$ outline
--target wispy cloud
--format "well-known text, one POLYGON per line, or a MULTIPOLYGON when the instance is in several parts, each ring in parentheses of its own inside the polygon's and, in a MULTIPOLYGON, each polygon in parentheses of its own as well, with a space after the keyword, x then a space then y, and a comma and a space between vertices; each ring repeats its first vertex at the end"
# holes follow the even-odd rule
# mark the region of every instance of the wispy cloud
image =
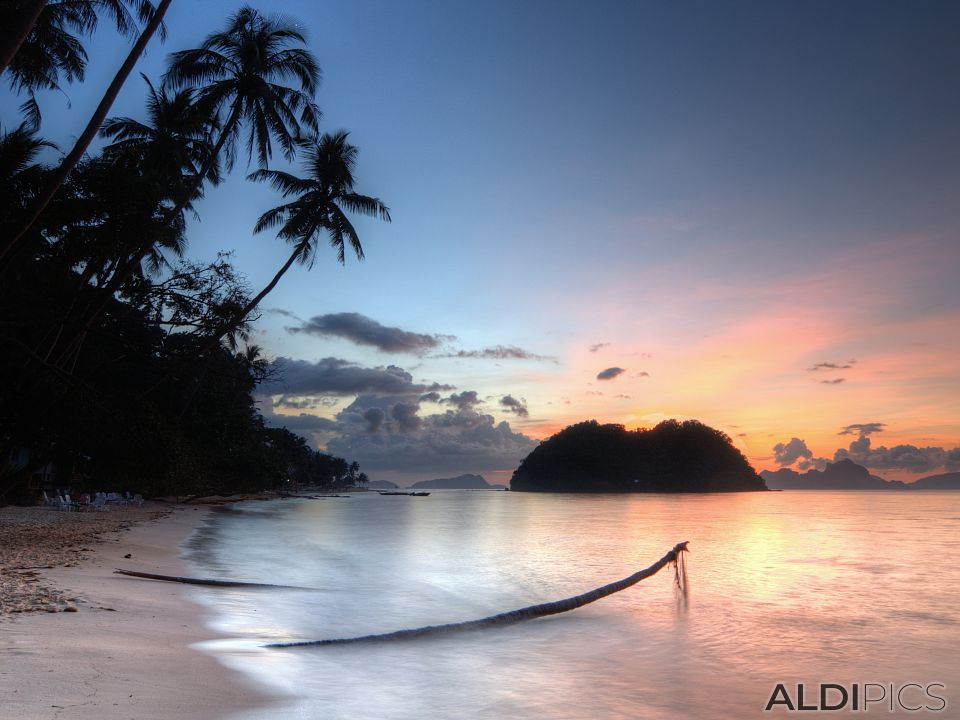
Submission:
POLYGON ((480 359, 501 360, 531 360, 556 362, 556 358, 537 354, 516 346, 497 345, 479 350, 461 350, 443 354, 431 355, 432 358, 480 359))
POLYGON ((851 369, 856 362, 855 358, 843 364, 830 362, 818 363, 806 369, 809 372, 827 371, 836 370, 851 369))

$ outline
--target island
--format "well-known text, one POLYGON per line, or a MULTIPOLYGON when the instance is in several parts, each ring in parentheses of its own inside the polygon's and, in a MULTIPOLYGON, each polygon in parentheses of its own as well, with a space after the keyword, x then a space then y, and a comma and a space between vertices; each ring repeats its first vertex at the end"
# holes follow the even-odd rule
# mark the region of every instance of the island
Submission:
POLYGON ((960 489, 960 473, 954 472, 924 477, 912 482, 888 480, 873 474, 865 467, 846 458, 834 463, 827 463, 823 470, 812 469, 802 473, 789 468, 782 468, 775 471, 764 470, 759 473, 769 488, 787 490, 951 490, 960 489))
POLYGON ((419 481, 410 486, 413 489, 457 489, 480 490, 490 490, 503 489, 503 486, 497 486, 489 484, 483 476, 474 474, 464 474, 450 478, 441 478, 430 480, 419 481))
POLYGON ((620 424, 603 424, 590 420, 570 426, 544 441, 525 458, 512 476, 511 489, 517 491, 599 493, 646 492, 682 493, 703 492, 767 491, 765 483, 726 434, 695 420, 666 420, 650 429, 627 430, 620 424))

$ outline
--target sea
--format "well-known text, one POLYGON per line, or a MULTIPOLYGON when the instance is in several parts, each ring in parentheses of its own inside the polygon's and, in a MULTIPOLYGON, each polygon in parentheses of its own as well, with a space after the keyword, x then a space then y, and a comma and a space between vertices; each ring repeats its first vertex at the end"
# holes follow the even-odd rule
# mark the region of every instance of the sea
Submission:
POLYGON ((363 720, 551 720, 810 717, 821 713, 797 708, 844 706, 828 714, 846 716, 960 718, 960 492, 797 491, 682 495, 588 495, 448 490, 420 497, 354 493, 349 496, 240 503, 211 514, 185 545, 184 556, 195 576, 293 586, 289 588, 198 588, 193 592, 221 639, 196 646, 277 696, 275 704, 231 716, 233 720, 284 718, 363 720), (680 541, 688 541, 686 593, 678 591, 670 567, 632 587, 571 612, 512 625, 403 640, 282 649, 264 647, 270 643, 352 637, 475 619, 584 592, 648 567, 680 541))

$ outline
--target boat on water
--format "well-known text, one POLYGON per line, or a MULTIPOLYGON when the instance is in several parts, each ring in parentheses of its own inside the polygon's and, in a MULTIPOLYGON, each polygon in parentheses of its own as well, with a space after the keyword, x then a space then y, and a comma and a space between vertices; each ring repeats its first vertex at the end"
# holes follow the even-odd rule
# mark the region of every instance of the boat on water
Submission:
POLYGON ((380 495, 395 495, 414 496, 421 497, 430 495, 430 492, 418 491, 414 491, 410 492, 406 491, 378 491, 380 495))

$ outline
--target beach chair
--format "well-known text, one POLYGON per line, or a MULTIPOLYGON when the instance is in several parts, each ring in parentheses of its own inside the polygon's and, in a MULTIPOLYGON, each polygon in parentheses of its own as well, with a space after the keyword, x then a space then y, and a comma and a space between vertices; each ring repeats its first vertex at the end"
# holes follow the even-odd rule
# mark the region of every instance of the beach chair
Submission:
POLYGON ((63 496, 57 490, 52 501, 53 506, 62 511, 71 511, 73 508, 72 504, 69 499, 69 495, 63 496))
POLYGON ((98 511, 105 511, 109 510, 106 497, 101 493, 97 493, 96 495, 89 504, 90 509, 98 511))

